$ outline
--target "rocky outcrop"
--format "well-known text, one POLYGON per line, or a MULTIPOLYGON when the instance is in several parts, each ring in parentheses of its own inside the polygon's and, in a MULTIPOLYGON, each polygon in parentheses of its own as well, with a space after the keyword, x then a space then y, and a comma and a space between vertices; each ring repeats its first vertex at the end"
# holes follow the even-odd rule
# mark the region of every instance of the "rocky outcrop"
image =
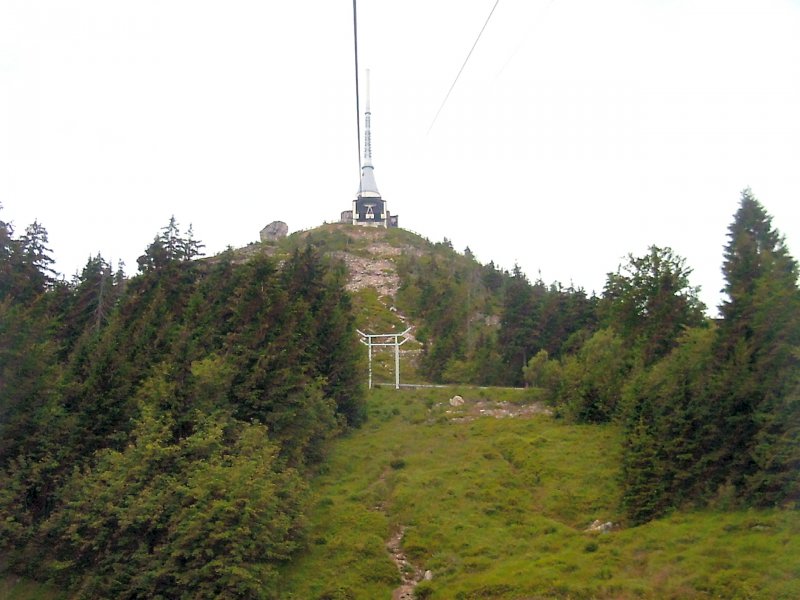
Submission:
POLYGON ((269 224, 260 231, 260 236, 261 242, 276 242, 285 238, 288 234, 288 226, 285 222, 279 221, 274 221, 269 224))
POLYGON ((394 262, 378 255, 362 256, 346 252, 335 252, 331 254, 342 260, 347 266, 349 273, 349 280, 346 286, 349 291, 356 291, 369 287, 376 289, 380 296, 394 297, 399 289, 400 282, 394 262))

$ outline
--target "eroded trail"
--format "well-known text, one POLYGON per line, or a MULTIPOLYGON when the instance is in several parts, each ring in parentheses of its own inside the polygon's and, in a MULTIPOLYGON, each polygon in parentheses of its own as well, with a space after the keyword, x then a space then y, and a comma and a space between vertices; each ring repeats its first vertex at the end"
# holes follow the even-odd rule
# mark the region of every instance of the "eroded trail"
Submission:
POLYGON ((387 542, 386 547, 390 554, 400 573, 402 580, 402 584, 392 592, 392 600, 414 600, 414 589, 417 585, 424 577, 424 573, 412 564, 409 561, 402 549, 402 543, 406 528, 401 526, 391 537, 387 542))

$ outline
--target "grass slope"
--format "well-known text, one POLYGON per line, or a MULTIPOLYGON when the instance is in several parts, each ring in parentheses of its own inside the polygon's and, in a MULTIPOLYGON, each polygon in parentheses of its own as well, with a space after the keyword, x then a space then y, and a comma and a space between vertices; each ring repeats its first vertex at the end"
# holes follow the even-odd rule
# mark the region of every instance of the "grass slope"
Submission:
MULTIPOLYGON (((370 396, 368 424, 340 441, 313 484, 316 496, 311 518, 312 540, 306 552, 284 569, 284 599, 388 599, 401 581, 385 543, 399 528, 404 528, 403 549, 416 567, 432 571, 434 579, 415 588, 418 598, 800 598, 800 521, 796 512, 684 512, 642 527, 597 534, 584 531, 593 520, 620 522, 617 471, 620 435, 613 426, 569 426, 543 415, 500 419, 491 417, 465 418, 473 400, 493 399, 494 390, 455 389, 377 390, 370 396), (464 396, 468 405, 455 412, 446 401, 456 392, 464 396)), ((502 400, 525 401, 524 392, 504 390, 502 400)))

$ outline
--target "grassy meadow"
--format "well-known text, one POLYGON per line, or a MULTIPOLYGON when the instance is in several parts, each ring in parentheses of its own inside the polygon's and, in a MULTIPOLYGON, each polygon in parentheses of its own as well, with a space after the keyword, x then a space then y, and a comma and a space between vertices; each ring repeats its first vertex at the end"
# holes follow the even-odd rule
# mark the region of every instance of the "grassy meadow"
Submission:
MULTIPOLYGON (((800 517, 796 511, 720 511, 680 512, 640 527, 627 528, 619 508, 618 463, 620 432, 613 426, 568 425, 545 414, 524 414, 531 395, 527 390, 458 387, 372 391, 369 400, 369 421, 360 429, 337 441, 312 482, 313 494, 307 549, 282 568, 281 600, 389 600, 402 581, 387 549, 387 541, 402 528, 402 551, 420 572, 430 570, 433 578, 415 587, 417 599, 635 599, 800 599, 800 517), (585 531, 594 520, 615 523, 608 534, 585 531), (466 404, 455 409, 447 402, 455 394, 463 395, 466 404), (498 409, 521 415, 498 418, 498 409)), ((55 600, 65 597, 52 588, 14 577, 0 578, 0 598, 7 600, 55 600)))
POLYGON ((614 426, 569 426, 546 415, 490 416, 494 400, 525 405, 527 391, 456 388, 377 390, 370 395, 368 424, 339 441, 313 483, 315 492, 309 548, 283 570, 284 599, 388 599, 401 580, 385 544, 402 527, 404 553, 419 570, 430 570, 434 578, 416 586, 417 598, 675 598, 800 598, 800 519, 795 511, 683 512, 638 528, 627 528, 619 508, 618 465, 620 434, 614 426), (608 534, 585 531, 595 519, 616 524, 608 534), (453 409, 447 400, 457 392, 467 400, 464 406, 453 409))

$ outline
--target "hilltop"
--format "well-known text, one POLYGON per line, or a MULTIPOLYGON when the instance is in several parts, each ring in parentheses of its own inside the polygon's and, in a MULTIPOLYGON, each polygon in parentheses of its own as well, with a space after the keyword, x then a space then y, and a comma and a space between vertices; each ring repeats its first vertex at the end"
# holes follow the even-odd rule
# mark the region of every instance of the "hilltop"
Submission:
MULTIPOLYGON (((393 305, 401 286, 399 263, 403 257, 418 257, 431 254, 444 248, 443 244, 435 244, 415 233, 399 228, 364 227, 338 223, 322 225, 312 229, 295 232, 277 241, 257 242, 242 248, 231 250, 235 261, 246 261, 263 254, 283 261, 294 252, 310 245, 331 258, 342 261, 347 269, 346 289, 355 295, 367 289, 373 290, 388 310, 393 305)), ((448 259, 454 261, 463 260, 463 256, 448 247, 449 252, 444 252, 448 259)), ((369 315, 365 313, 364 318, 370 320, 369 315)))

